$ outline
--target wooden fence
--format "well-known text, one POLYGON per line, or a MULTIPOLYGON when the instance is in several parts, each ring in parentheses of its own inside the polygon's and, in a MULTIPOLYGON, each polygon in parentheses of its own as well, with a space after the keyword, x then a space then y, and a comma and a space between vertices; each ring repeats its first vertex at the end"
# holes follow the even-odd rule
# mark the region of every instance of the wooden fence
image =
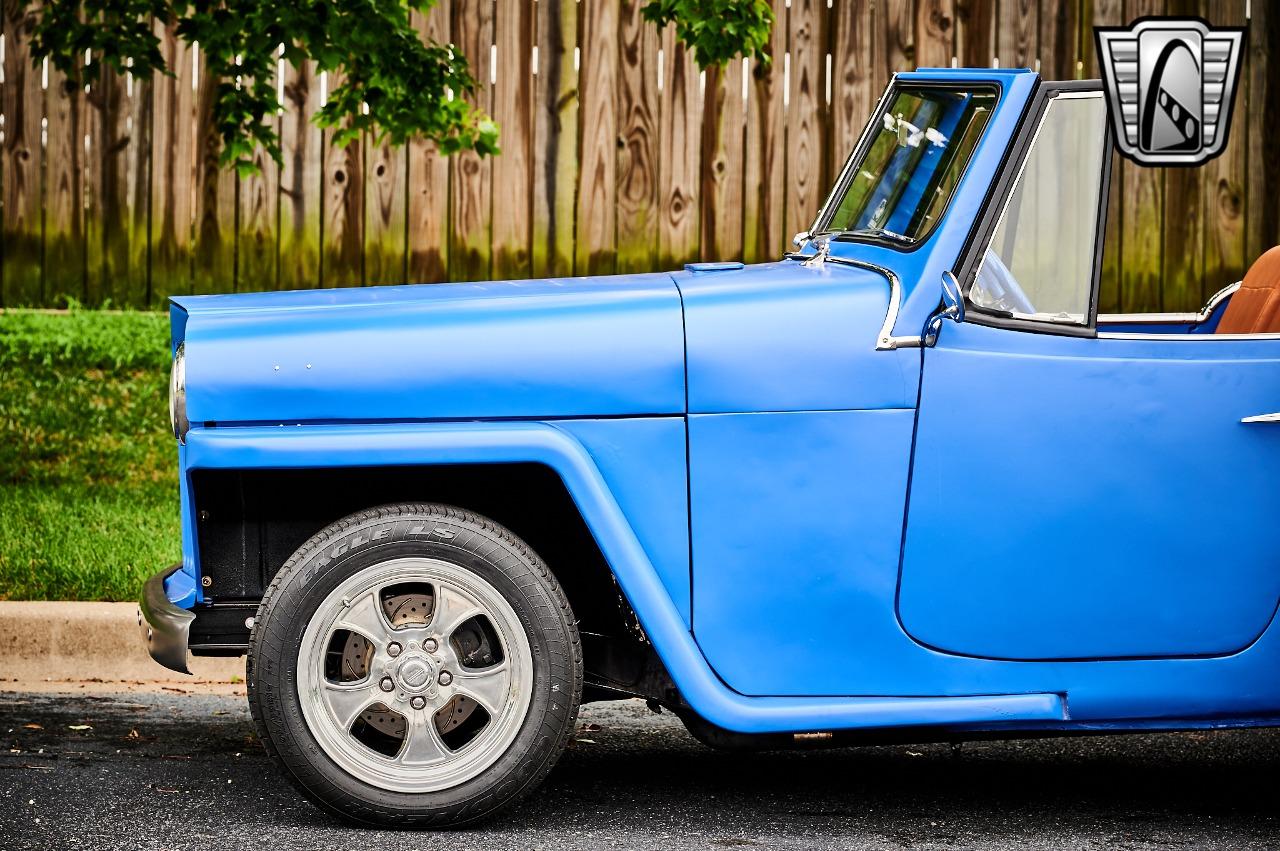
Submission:
POLYGON ((639 16, 643 0, 449 0, 414 20, 421 31, 464 50, 482 86, 475 98, 502 125, 501 156, 442 158, 423 142, 396 149, 366 141, 339 148, 308 119, 338 80, 307 67, 278 66, 283 163, 261 157, 262 174, 244 178, 217 168, 217 140, 208 117, 216 81, 204 74, 202 56, 157 24, 171 76, 145 82, 107 72, 85 91, 67 92, 58 72, 30 61, 31 8, 25 0, 3 0, 0 305, 55 305, 69 296, 89 304, 160 305, 169 294, 640 271, 671 268, 694 258, 778 258, 793 232, 806 228, 893 70, 936 65, 1031 66, 1052 79, 1097 75, 1091 27, 1151 14, 1199 14, 1215 24, 1251 25, 1229 148, 1202 168, 1158 170, 1117 161, 1111 201, 1102 310, 1193 310, 1213 289, 1240 277, 1249 260, 1280 239, 1280 153, 1271 139, 1280 118, 1280 3, 1238 0, 774 0, 773 70, 757 79, 749 61, 702 74, 669 29, 661 34, 639 16))

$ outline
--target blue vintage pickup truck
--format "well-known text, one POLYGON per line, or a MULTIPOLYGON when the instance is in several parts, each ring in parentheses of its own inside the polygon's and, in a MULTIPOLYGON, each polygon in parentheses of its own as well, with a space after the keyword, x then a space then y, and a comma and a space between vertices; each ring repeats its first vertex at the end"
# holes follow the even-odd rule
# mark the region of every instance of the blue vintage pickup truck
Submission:
POLYGON ((1280 250, 1193 314, 1098 315, 1097 296, 1110 160, 1107 111, 1098 82, 1047 83, 1030 71, 946 69, 896 75, 809 233, 797 235, 797 252, 773 264, 695 263, 676 273, 178 298, 172 304, 172 417, 180 462, 183 561, 154 577, 143 591, 144 636, 155 659, 182 672, 189 654, 248 655, 249 702, 268 751, 302 791, 325 809, 366 824, 465 825, 532 790, 558 760, 581 702, 636 695, 679 715, 698 739, 719 747, 783 747, 799 739, 834 743, 1270 725, 1280 722, 1280 487, 1280 250))

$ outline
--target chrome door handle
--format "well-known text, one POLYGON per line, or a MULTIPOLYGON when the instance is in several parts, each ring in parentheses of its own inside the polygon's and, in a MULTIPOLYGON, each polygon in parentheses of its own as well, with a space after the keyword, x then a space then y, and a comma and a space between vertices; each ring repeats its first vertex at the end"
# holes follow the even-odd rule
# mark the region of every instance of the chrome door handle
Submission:
POLYGON ((1280 423, 1280 412, 1257 415, 1246 417, 1241 420, 1241 423, 1280 423))

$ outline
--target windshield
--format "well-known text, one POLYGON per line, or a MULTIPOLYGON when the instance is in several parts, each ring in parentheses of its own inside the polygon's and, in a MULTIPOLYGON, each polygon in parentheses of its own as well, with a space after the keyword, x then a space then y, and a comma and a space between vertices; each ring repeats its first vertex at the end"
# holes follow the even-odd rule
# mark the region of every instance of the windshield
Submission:
POLYGON ((863 157, 852 170, 835 211, 823 229, 849 236, 883 239, 893 243, 914 243, 928 236, 943 214, 968 161, 990 117, 997 95, 993 89, 966 91, 953 89, 908 87, 896 90, 887 109, 876 118, 875 134, 863 157))

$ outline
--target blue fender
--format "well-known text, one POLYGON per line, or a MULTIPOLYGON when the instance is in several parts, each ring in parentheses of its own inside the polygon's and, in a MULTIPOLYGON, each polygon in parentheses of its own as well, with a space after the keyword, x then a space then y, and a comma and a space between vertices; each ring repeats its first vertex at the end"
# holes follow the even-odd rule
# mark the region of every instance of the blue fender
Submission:
POLYGON ((185 453, 187 469, 271 469, 393 465, 541 463, 559 473, 662 661, 686 701, 700 716, 728 730, 752 733, 900 726, 988 725, 1009 722, 1062 722, 1067 720, 1064 699, 1058 694, 977 695, 950 697, 746 697, 730 689, 713 673, 641 543, 585 447, 565 430, 547 421, 501 423, 437 423, 381 425, 325 425, 282 427, 196 428, 189 433, 185 453))

